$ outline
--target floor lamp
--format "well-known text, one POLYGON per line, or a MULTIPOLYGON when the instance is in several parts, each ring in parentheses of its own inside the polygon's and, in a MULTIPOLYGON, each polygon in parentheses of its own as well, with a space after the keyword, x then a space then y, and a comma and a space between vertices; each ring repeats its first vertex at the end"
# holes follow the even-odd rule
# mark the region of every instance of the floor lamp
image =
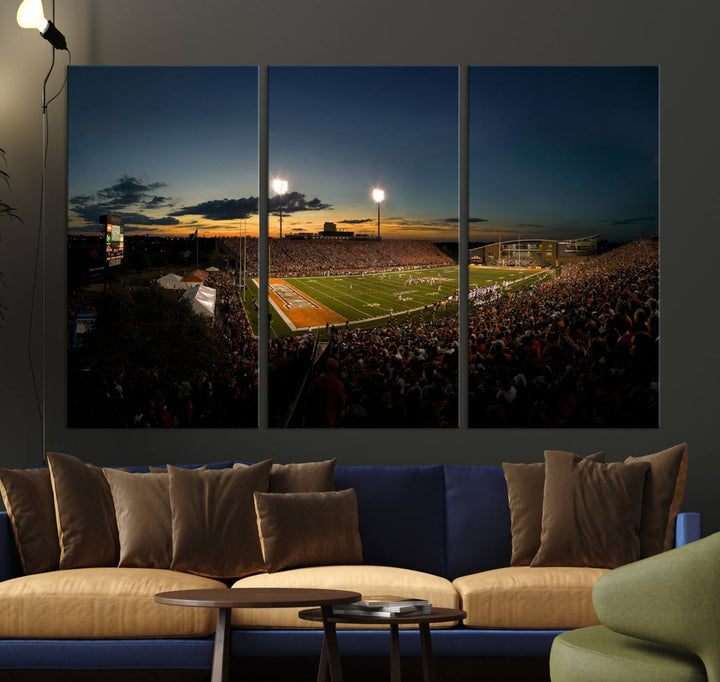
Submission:
MULTIPOLYGON (((42 86, 42 165, 39 222, 35 251, 34 268, 28 334, 28 355, 34 392, 41 425, 41 460, 46 463, 46 359, 45 340, 46 336, 45 287, 46 258, 45 237, 45 223, 46 173, 48 146, 48 105, 62 93, 67 81, 67 74, 59 91, 51 98, 47 99, 47 85, 55 65, 55 50, 64 50, 68 52, 68 67, 71 62, 71 56, 64 36, 56 27, 53 21, 46 18, 41 0, 23 0, 17 12, 17 22, 22 28, 37 29, 45 40, 52 45, 52 62, 42 86), (41 384, 39 389, 31 352, 31 342, 39 266, 43 276, 41 291, 42 351, 41 384)), ((52 19, 55 20, 55 0, 52 4, 52 19)))

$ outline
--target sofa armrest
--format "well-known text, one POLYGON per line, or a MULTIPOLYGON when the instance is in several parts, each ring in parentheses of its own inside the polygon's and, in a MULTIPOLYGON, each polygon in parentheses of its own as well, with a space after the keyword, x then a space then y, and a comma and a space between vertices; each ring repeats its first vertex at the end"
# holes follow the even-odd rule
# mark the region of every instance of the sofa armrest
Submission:
POLYGON ((21 564, 12 529, 10 519, 7 512, 0 512, 0 581, 6 580, 23 575, 21 564))
POLYGON ((676 524, 676 533, 675 542, 677 548, 700 539, 702 537, 701 532, 701 514, 696 512, 682 512, 677 515, 676 524))
POLYGON ((720 532, 692 543, 616 569, 602 576, 596 583, 593 590, 593 603, 598 617, 605 626, 619 633, 689 650, 699 656, 705 665, 709 682, 720 682, 720 564, 720 532))

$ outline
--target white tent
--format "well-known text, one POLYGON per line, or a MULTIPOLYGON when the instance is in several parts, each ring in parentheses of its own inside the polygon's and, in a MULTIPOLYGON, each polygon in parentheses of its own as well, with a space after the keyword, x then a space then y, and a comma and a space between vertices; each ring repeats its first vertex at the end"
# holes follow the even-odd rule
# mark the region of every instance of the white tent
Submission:
POLYGON ((199 314, 210 317, 214 317, 214 313, 216 297, 216 290, 212 288, 201 285, 195 285, 185 291, 182 298, 187 298, 191 303, 193 310, 199 314))
POLYGON ((194 285, 192 282, 183 282, 181 276, 171 273, 157 279, 157 283, 162 287, 168 289, 187 289, 194 285))
POLYGON ((210 273, 219 272, 219 269, 216 267, 212 266, 207 268, 206 267, 206 272, 210 273))

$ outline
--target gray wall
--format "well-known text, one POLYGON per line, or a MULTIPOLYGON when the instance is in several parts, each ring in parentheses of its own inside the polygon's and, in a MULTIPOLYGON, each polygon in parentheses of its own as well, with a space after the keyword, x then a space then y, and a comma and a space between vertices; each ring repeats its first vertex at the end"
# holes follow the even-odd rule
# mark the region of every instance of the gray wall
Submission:
MULTIPOLYGON (((340 0, 205 0, 57 0, 57 25, 69 39, 75 64, 643 64, 661 65, 661 134, 662 428, 653 430, 376 431, 346 432, 250 430, 152 432, 66 429, 64 374, 65 290, 66 120, 64 96, 51 107, 46 285, 47 409, 47 446, 102 463, 174 462, 273 456, 281 460, 338 456, 340 463, 386 464, 435 463, 497 464, 503 460, 528 461, 540 459, 543 448, 563 448, 583 452, 605 449, 611 460, 648 453, 682 441, 689 442, 690 472, 686 508, 704 512, 706 532, 720 530, 720 507, 715 499, 720 478, 720 457, 715 450, 718 397, 718 359, 715 269, 720 257, 717 160, 720 156, 717 28, 720 23, 720 5, 712 0, 696 0, 682 5, 666 0, 510 0, 490 2, 483 0, 340 0)), ((1 224, 0 265, 6 280, 1 295, 11 308, 0 334, 0 465, 20 466, 41 461, 40 427, 29 376, 27 341, 41 153, 40 85, 49 61, 49 46, 34 32, 19 29, 15 22, 16 1, 7 0, 0 10, 0 144, 8 152, 13 185, 11 199, 26 220, 24 224, 1 224)), ((42 327, 36 320, 32 353, 40 363, 42 327)))

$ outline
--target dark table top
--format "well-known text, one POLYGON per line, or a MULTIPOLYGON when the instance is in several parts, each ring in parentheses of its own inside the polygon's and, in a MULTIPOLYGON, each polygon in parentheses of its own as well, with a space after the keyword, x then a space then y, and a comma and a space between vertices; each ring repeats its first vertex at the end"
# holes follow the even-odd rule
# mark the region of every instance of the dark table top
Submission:
MULTIPOLYGON (((464 619, 467 615, 465 611, 450 608, 432 607, 430 613, 410 615, 402 615, 386 617, 359 615, 333 615, 328 618, 329 623, 349 623, 358 624, 362 623, 375 624, 412 624, 446 622, 464 619)), ((301 619, 312 621, 323 621, 321 609, 310 609, 302 611, 298 614, 301 619)))
POLYGON ((321 606, 350 603, 360 599, 361 595, 356 592, 326 589, 284 588, 234 588, 230 589, 206 589, 173 591, 156 594, 155 601, 162 604, 186 606, 225 608, 264 608, 321 606))

